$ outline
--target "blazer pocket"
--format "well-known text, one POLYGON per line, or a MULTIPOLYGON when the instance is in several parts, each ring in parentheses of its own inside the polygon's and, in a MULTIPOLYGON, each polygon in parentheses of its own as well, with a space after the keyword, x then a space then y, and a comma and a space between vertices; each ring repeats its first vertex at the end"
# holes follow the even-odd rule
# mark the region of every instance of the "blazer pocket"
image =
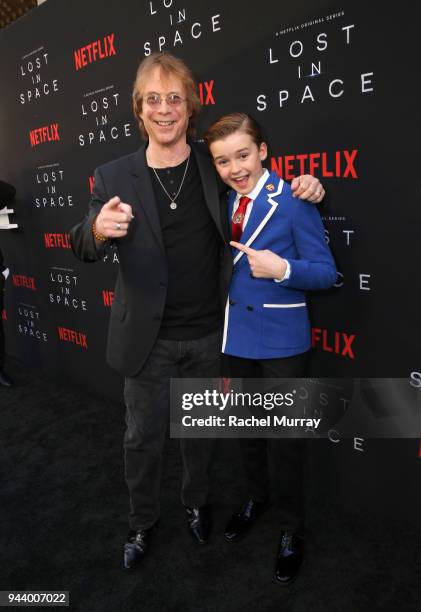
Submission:
POLYGON ((262 323, 262 344, 268 347, 283 349, 300 349, 308 344, 309 340, 309 322, 307 309, 305 303, 299 303, 295 304, 263 304, 262 323))

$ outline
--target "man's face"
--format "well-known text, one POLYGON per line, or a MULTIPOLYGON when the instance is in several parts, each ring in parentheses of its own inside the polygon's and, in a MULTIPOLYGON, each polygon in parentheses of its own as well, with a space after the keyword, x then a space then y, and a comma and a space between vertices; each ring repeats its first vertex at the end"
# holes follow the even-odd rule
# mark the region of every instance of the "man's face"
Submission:
POLYGON ((165 147, 175 145, 186 140, 186 134, 188 126, 190 114, 188 111, 188 104, 185 99, 186 93, 182 83, 177 77, 171 75, 165 76, 161 74, 160 68, 155 68, 146 80, 142 98, 142 110, 140 114, 150 142, 165 147), (178 105, 173 105, 168 103, 167 98, 171 94, 180 97, 183 101, 178 105), (148 99, 152 101, 157 94, 161 99, 161 103, 155 104, 148 103, 148 99))

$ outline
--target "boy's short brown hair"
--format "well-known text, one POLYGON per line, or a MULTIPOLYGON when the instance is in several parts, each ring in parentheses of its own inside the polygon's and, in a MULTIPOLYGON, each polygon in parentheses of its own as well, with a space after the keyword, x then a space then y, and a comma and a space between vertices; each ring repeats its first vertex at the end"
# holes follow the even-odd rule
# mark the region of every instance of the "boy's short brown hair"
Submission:
POLYGON ((210 126, 204 135, 204 139, 208 147, 217 140, 222 140, 236 132, 240 131, 250 135, 255 144, 259 147, 264 141, 259 124, 248 114, 240 112, 236 112, 224 115, 217 120, 214 124, 210 126))

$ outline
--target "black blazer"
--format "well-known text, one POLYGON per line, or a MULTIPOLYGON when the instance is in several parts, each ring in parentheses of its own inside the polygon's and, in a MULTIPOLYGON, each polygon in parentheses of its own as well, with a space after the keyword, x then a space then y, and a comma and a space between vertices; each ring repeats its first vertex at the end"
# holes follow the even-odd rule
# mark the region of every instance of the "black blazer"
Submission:
MULTIPOLYGON (((73 228, 70 233, 73 251, 78 258, 87 262, 97 261, 104 255, 104 248, 97 249, 92 233, 92 222, 104 203, 116 195, 132 206, 134 218, 131 222, 127 236, 114 241, 117 249, 120 264, 111 311, 107 347, 107 360, 112 367, 127 376, 134 376, 144 364, 158 336, 166 300, 168 276, 166 256, 154 193, 146 160, 146 142, 137 152, 108 163, 95 169, 95 182, 88 213, 84 220, 73 228)), ((190 142, 199 170, 207 206, 219 232, 221 248, 220 270, 221 308, 225 306, 232 269, 232 257, 229 245, 229 231, 226 210, 226 188, 219 182, 207 149, 203 144, 190 142)))

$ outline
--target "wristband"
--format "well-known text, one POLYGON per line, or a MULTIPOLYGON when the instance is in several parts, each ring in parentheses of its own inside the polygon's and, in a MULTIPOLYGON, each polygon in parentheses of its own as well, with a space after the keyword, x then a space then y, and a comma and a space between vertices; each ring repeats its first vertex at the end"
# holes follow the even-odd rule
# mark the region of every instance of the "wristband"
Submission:
POLYGON ((92 233, 95 239, 102 242, 103 242, 109 239, 97 233, 95 224, 96 220, 96 218, 95 218, 92 224, 92 233))

